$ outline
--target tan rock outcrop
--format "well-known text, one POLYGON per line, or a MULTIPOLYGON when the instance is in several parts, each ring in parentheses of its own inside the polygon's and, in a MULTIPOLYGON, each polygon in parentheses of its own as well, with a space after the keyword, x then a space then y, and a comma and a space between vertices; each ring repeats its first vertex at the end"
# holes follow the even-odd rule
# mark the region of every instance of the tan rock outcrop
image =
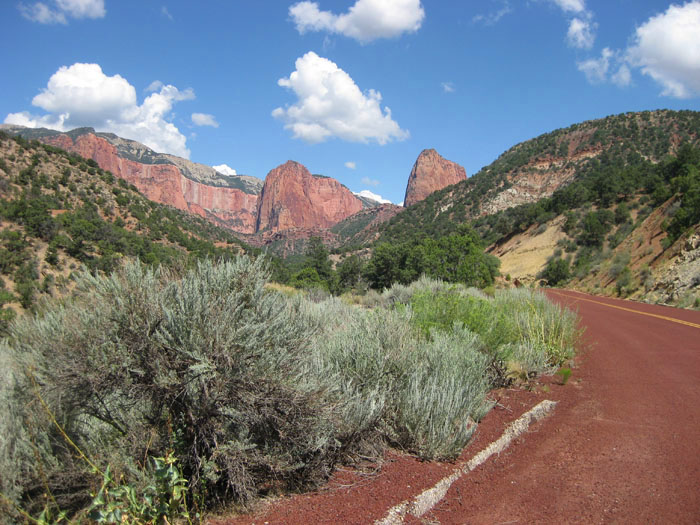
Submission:
POLYGON ((256 231, 281 231, 296 228, 327 228, 363 209, 363 203, 335 179, 313 175, 302 165, 292 160, 268 172, 258 203, 256 231))
POLYGON ((403 206, 407 207, 424 199, 430 194, 447 186, 466 180, 466 170, 458 164, 444 158, 433 149, 426 149, 421 152, 416 161, 409 177, 403 206))

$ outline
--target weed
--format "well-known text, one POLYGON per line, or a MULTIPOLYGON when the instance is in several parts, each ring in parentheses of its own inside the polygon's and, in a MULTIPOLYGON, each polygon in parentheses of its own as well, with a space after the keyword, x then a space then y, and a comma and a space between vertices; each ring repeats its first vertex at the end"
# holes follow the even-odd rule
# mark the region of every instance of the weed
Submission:
POLYGON ((563 367, 558 370, 556 374, 560 379, 560 384, 562 385, 566 385, 572 373, 572 369, 565 367, 563 367))

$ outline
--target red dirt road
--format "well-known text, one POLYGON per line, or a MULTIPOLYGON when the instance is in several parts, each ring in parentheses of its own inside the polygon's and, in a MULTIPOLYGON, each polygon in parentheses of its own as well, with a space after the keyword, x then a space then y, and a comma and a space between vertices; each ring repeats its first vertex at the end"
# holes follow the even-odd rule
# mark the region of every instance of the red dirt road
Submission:
MULTIPOLYGON (((407 518, 405 523, 438 524, 621 523, 700 523, 700 313, 591 296, 575 292, 548 291, 549 298, 579 311, 589 347, 582 352, 567 386, 550 382, 532 392, 508 390, 495 393, 500 403, 480 424, 477 437, 457 463, 467 460, 491 441, 498 438, 506 425, 543 399, 559 401, 553 415, 536 424, 506 450, 454 483, 441 503, 421 518, 407 518)), ((417 494, 451 472, 455 465, 420 463, 408 457, 392 456, 379 475, 343 471, 332 479, 328 488, 318 493, 285 498, 252 515, 219 521, 228 525, 249 523, 371 523, 384 517, 392 506, 417 494)))

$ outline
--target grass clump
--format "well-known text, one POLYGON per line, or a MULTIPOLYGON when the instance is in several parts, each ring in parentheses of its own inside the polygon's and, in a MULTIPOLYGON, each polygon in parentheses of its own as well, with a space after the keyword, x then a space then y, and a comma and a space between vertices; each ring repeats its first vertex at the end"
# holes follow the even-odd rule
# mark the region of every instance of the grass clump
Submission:
POLYGON ((580 336, 575 314, 552 303, 540 293, 525 289, 498 290, 493 299, 478 298, 457 289, 436 293, 416 293, 409 302, 414 314, 413 321, 426 335, 435 330, 447 331, 455 324, 461 324, 478 335, 484 343, 484 350, 490 357, 492 366, 502 380, 507 379, 509 363, 519 363, 528 372, 541 372, 560 365, 573 357, 575 346, 580 336))

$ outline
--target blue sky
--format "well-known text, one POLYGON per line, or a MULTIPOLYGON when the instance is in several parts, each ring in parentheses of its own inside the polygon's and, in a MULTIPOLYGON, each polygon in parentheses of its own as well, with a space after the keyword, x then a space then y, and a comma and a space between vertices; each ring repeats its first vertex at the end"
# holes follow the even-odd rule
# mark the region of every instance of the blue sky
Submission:
POLYGON ((678 2, 643 0, 346 0, 288 1, 278 0, 41 0, 5 0, 0 6, 0 54, 3 64, 0 121, 68 130, 83 124, 143 142, 154 148, 261 178, 289 158, 304 163, 313 172, 335 177, 356 193, 366 189, 396 203, 402 201, 410 169, 421 150, 431 148, 464 166, 470 176, 516 143, 574 123, 619 113, 663 108, 700 110, 700 0, 678 2))

